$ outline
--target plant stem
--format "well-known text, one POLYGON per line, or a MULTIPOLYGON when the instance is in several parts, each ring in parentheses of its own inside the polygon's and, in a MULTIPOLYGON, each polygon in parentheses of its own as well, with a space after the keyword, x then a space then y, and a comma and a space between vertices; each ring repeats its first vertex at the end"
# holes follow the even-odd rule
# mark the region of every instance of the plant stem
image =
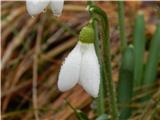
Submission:
MULTIPOLYGON (((97 110, 98 114, 100 115, 105 113, 105 95, 106 97, 104 90, 105 92, 105 88, 104 84, 105 86, 104 81, 104 73, 102 63, 100 63, 100 67, 100 71, 101 77, 99 91, 99 97, 97 99, 97 107, 98 105, 97 110)), ((100 62, 100 56, 99 41, 98 30, 97 25, 97 21, 95 20, 93 20, 92 24, 95 31, 95 34, 96 40, 94 44, 95 44, 96 51, 99 61, 100 62)))
POLYGON ((118 9, 119 23, 120 37, 120 42, 121 48, 120 49, 122 54, 126 48, 127 45, 125 31, 125 23, 124 19, 125 21, 124 12, 124 5, 123 1, 118 1, 118 9))
MULTIPOLYGON (((104 83, 104 73, 102 65, 100 62, 101 61, 100 59, 100 55, 99 40, 98 26, 97 23, 96 16, 94 17, 92 17, 91 21, 95 34, 95 36, 96 40, 94 42, 95 48, 99 63, 100 63, 100 73, 101 75, 100 80, 99 95, 97 99, 96 98, 97 104, 97 111, 98 115, 101 115, 105 113, 105 95, 106 97, 105 92, 105 87, 103 83, 104 83)), ((93 1, 89 1, 87 2, 88 6, 94 5, 94 2, 93 1)), ((91 16, 94 16, 94 14, 90 13, 91 16)))
POLYGON ((112 116, 112 120, 118 120, 118 113, 117 106, 116 95, 114 85, 112 79, 111 62, 110 53, 110 49, 109 32, 109 28, 108 19, 104 11, 103 11, 99 8, 95 6, 92 5, 91 7, 90 5, 89 12, 91 12, 91 15, 96 14, 100 19, 100 21, 99 21, 102 26, 103 32, 103 37, 104 35, 103 42, 103 46, 102 44, 103 49, 102 58, 102 64, 103 62, 102 67, 103 67, 105 80, 103 84, 107 86, 108 91, 109 95, 109 102, 111 103, 109 103, 112 116))

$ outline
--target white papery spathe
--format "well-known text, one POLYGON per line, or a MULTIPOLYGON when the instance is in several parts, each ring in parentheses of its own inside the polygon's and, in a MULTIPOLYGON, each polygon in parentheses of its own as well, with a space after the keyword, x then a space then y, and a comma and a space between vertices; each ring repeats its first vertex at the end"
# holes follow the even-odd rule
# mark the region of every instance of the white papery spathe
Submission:
POLYGON ((26 4, 27 10, 30 15, 35 15, 40 13, 49 6, 49 7, 52 11, 55 16, 60 16, 62 12, 64 3, 64 0, 26 0, 26 4))
POLYGON ((58 87, 60 91, 65 91, 70 89, 76 85, 78 82, 91 96, 96 97, 98 96, 100 80, 100 68, 93 43, 86 43, 78 42, 78 43, 65 60, 64 63, 61 68, 59 75, 58 83, 58 87))

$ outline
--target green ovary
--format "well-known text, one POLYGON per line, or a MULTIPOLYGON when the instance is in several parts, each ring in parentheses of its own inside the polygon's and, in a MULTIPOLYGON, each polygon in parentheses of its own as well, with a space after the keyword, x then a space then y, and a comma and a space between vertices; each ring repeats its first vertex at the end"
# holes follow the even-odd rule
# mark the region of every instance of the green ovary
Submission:
POLYGON ((95 38, 94 35, 94 30, 91 25, 86 25, 88 26, 83 27, 81 31, 80 30, 79 40, 83 43, 94 43, 95 38))

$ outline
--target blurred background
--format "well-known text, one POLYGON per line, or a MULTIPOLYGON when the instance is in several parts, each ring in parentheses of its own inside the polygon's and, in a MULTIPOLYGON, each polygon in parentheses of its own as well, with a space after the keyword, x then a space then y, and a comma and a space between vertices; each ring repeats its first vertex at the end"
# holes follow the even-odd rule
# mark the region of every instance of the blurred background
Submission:
MULTIPOLYGON (((2 115, 2 119, 7 120, 34 120, 33 103, 32 98, 33 80, 37 80, 37 102, 40 120, 76 120, 74 112, 63 100, 66 99, 76 108, 78 108, 87 113, 90 119, 94 119, 96 105, 94 100, 78 85, 69 91, 62 93, 57 88, 57 79, 61 64, 62 64, 65 58, 75 45, 78 39, 78 35, 81 28, 89 22, 89 14, 87 11, 85 1, 65 1, 63 12, 61 16, 57 18, 53 16, 53 14, 50 10, 46 10, 39 15, 31 16, 27 13, 26 9, 25 2, 21 2, 1 1, 1 55, 3 63, 1 64, 2 69, 1 71, 2 75, 1 79, 2 89, 1 99, 2 103, 1 107, 2 115)), ((132 41, 134 24, 135 17, 139 11, 143 11, 145 19, 146 27, 145 33, 147 38, 148 45, 156 27, 155 25, 160 21, 160 11, 160 2, 125 2, 125 17, 126 33, 129 44, 132 41)), ((119 63, 120 57, 119 44, 119 38, 118 19, 117 6, 116 2, 99 1, 95 3, 104 10, 108 14, 110 27, 110 34, 112 61, 113 80, 117 83, 118 77, 119 63)), ((143 110, 144 105, 135 105, 134 107, 139 110, 139 114, 143 110)), ((160 68, 159 66, 157 78, 159 87, 160 81, 160 68)), ((138 114, 133 114, 133 120, 137 120, 138 114)))

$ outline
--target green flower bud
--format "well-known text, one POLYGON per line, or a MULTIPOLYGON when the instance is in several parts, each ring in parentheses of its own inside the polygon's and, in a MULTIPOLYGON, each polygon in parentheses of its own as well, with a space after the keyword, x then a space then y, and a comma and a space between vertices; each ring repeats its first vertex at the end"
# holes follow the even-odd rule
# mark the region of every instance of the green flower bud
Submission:
POLYGON ((88 26, 83 27, 81 31, 80 30, 79 40, 83 43, 94 43, 95 40, 94 31, 93 27, 90 25, 86 25, 88 26))

